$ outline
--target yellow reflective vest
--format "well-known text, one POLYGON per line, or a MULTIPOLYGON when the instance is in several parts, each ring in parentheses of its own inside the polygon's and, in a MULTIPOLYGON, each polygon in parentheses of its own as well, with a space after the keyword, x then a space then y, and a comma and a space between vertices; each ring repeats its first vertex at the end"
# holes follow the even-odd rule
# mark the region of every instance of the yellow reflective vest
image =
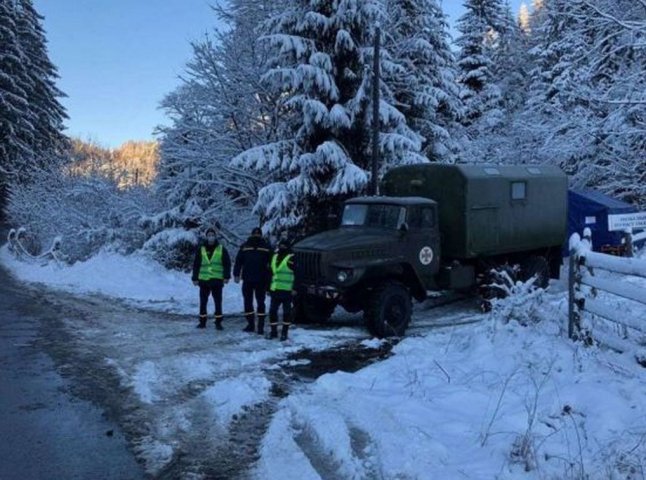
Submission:
POLYGON ((206 247, 202 246, 201 249, 201 262, 198 279, 201 281, 206 281, 214 279, 222 280, 224 277, 224 269, 222 259, 223 253, 223 249, 222 245, 218 245, 214 250, 214 251, 211 257, 209 259, 206 247))
POLYGON ((274 254, 271 262, 272 276, 272 280, 270 288, 270 291, 292 291, 294 284, 294 272, 288 265, 294 254, 287 254, 279 265, 278 262, 278 255, 274 254))

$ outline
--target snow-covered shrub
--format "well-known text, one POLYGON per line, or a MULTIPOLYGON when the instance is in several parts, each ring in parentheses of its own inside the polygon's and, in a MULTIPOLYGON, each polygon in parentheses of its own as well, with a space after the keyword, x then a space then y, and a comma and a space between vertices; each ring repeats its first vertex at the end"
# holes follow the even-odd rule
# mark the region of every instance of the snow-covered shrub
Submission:
POLYGON ((65 159, 51 158, 47 167, 37 169, 31 174, 28 182, 11 185, 7 213, 10 224, 23 226, 38 245, 31 254, 38 254, 58 236, 62 238, 61 247, 62 255, 72 261, 87 259, 103 248, 108 247, 123 253, 129 253, 141 247, 146 239, 145 232, 139 225, 139 218, 153 210, 155 201, 146 188, 118 189, 116 181, 99 176, 76 176, 69 173, 65 159))
POLYGON ((543 300, 544 289, 536 287, 535 282, 535 278, 531 278, 525 281, 515 280, 512 274, 505 271, 494 271, 494 276, 495 280, 488 286, 492 289, 499 292, 498 298, 493 299, 491 302, 492 308, 491 313, 494 319, 502 322, 506 324, 511 321, 515 321, 524 326, 536 323, 540 321, 540 317, 539 313, 543 300))
POLYGON ((171 228, 160 231, 147 240, 143 246, 143 251, 151 256, 154 260, 171 269, 182 270, 186 270, 192 267, 192 261, 196 246, 199 240, 195 231, 191 230, 176 228, 171 228))

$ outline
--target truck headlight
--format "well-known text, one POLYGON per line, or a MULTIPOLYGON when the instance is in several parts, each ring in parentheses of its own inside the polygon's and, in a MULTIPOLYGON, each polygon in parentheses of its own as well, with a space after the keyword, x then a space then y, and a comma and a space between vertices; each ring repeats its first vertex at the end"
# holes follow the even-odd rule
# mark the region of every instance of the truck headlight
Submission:
POLYGON ((337 275, 337 279, 340 283, 344 283, 345 282, 350 278, 352 274, 352 270, 340 270, 337 275))

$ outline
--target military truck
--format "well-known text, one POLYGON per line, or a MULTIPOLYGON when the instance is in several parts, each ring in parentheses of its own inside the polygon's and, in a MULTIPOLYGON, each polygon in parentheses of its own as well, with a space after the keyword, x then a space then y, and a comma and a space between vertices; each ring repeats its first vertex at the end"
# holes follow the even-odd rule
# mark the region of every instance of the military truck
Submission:
POLYGON ((340 227, 303 239, 294 246, 297 294, 295 320, 302 323, 321 322, 328 319, 338 304, 349 312, 362 312, 369 331, 379 337, 403 335, 411 319, 412 299, 423 302, 433 291, 484 292, 491 279, 490 272, 500 269, 515 273, 519 279, 527 280, 533 278, 538 286, 545 287, 550 277, 558 278, 561 262, 561 247, 566 237, 567 219, 567 177, 559 168, 546 166, 497 166, 420 164, 391 169, 384 177, 379 188, 384 196, 354 198, 345 202, 340 227))

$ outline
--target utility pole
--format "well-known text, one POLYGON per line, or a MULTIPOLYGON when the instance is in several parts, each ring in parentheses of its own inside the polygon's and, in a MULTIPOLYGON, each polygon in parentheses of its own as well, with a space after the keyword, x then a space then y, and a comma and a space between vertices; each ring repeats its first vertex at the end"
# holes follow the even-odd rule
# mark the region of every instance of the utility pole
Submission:
POLYGON ((379 151, 379 114, 380 92, 380 27, 378 23, 375 30, 373 69, 372 101, 373 105, 372 132, 372 153, 371 180, 370 195, 378 195, 378 173, 379 151))

